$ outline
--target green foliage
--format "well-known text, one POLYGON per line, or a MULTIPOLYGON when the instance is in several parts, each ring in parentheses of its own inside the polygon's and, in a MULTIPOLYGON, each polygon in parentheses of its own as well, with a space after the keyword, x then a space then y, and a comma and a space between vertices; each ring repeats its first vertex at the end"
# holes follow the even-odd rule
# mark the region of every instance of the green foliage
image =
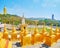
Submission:
POLYGON ((13 23, 18 24, 22 22, 20 22, 21 18, 21 17, 15 15, 5 14, 7 15, 1 14, 0 15, 0 20, 2 23, 13 24, 13 23))

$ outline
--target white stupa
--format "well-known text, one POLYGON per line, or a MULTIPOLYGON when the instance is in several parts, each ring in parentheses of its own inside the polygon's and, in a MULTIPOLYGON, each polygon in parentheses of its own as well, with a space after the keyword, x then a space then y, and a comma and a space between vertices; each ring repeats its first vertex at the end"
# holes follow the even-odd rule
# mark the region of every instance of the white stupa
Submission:
POLYGON ((22 24, 25 24, 25 20, 24 15, 23 13, 22 20, 22 24))

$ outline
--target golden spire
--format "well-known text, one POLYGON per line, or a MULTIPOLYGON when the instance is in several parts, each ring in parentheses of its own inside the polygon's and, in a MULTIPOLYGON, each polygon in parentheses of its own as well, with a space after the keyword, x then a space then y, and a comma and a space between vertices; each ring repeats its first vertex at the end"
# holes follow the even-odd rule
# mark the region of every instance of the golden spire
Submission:
POLYGON ((55 33, 58 33, 59 29, 58 31, 58 28, 56 23, 56 28, 55 33))
POLYGON ((16 32, 16 30, 13 24, 12 28, 12 32, 16 32))
POLYGON ((57 27, 57 23, 56 26, 56 31, 55 29, 56 40, 57 42, 60 38, 60 28, 57 27))
POLYGON ((7 14, 7 10, 5 6, 3 11, 5 15, 7 14))
POLYGON ((35 35, 38 31, 37 22, 39 21, 35 20, 35 26, 34 33, 35 35))
POLYGON ((6 25, 5 23, 4 26, 4 32, 7 32, 6 25))
POLYGON ((42 33, 45 33, 46 31, 45 27, 45 23, 44 21, 43 30, 42 28, 42 33))
POLYGON ((38 33, 38 28, 36 26, 34 29, 34 34, 38 33))
POLYGON ((53 24, 51 24, 50 28, 51 26, 50 31, 50 36, 51 36, 53 32, 52 28, 53 24))

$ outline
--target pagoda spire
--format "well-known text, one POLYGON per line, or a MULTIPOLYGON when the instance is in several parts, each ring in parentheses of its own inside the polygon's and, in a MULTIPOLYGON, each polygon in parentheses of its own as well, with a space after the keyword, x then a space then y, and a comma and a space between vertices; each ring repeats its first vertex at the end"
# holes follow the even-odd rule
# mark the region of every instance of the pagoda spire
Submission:
POLYGON ((4 15, 8 14, 7 13, 7 10, 5 5, 3 11, 4 15))
POLYGON ((5 16, 7 13, 6 4, 6 0, 4 0, 4 4, 3 13, 5 16))

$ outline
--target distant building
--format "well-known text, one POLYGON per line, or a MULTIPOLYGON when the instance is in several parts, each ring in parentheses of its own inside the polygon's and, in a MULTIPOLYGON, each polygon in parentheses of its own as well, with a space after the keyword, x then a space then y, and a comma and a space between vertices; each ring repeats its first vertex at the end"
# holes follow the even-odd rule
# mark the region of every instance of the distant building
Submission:
POLYGON ((52 14, 52 20, 54 20, 54 14, 52 14))

